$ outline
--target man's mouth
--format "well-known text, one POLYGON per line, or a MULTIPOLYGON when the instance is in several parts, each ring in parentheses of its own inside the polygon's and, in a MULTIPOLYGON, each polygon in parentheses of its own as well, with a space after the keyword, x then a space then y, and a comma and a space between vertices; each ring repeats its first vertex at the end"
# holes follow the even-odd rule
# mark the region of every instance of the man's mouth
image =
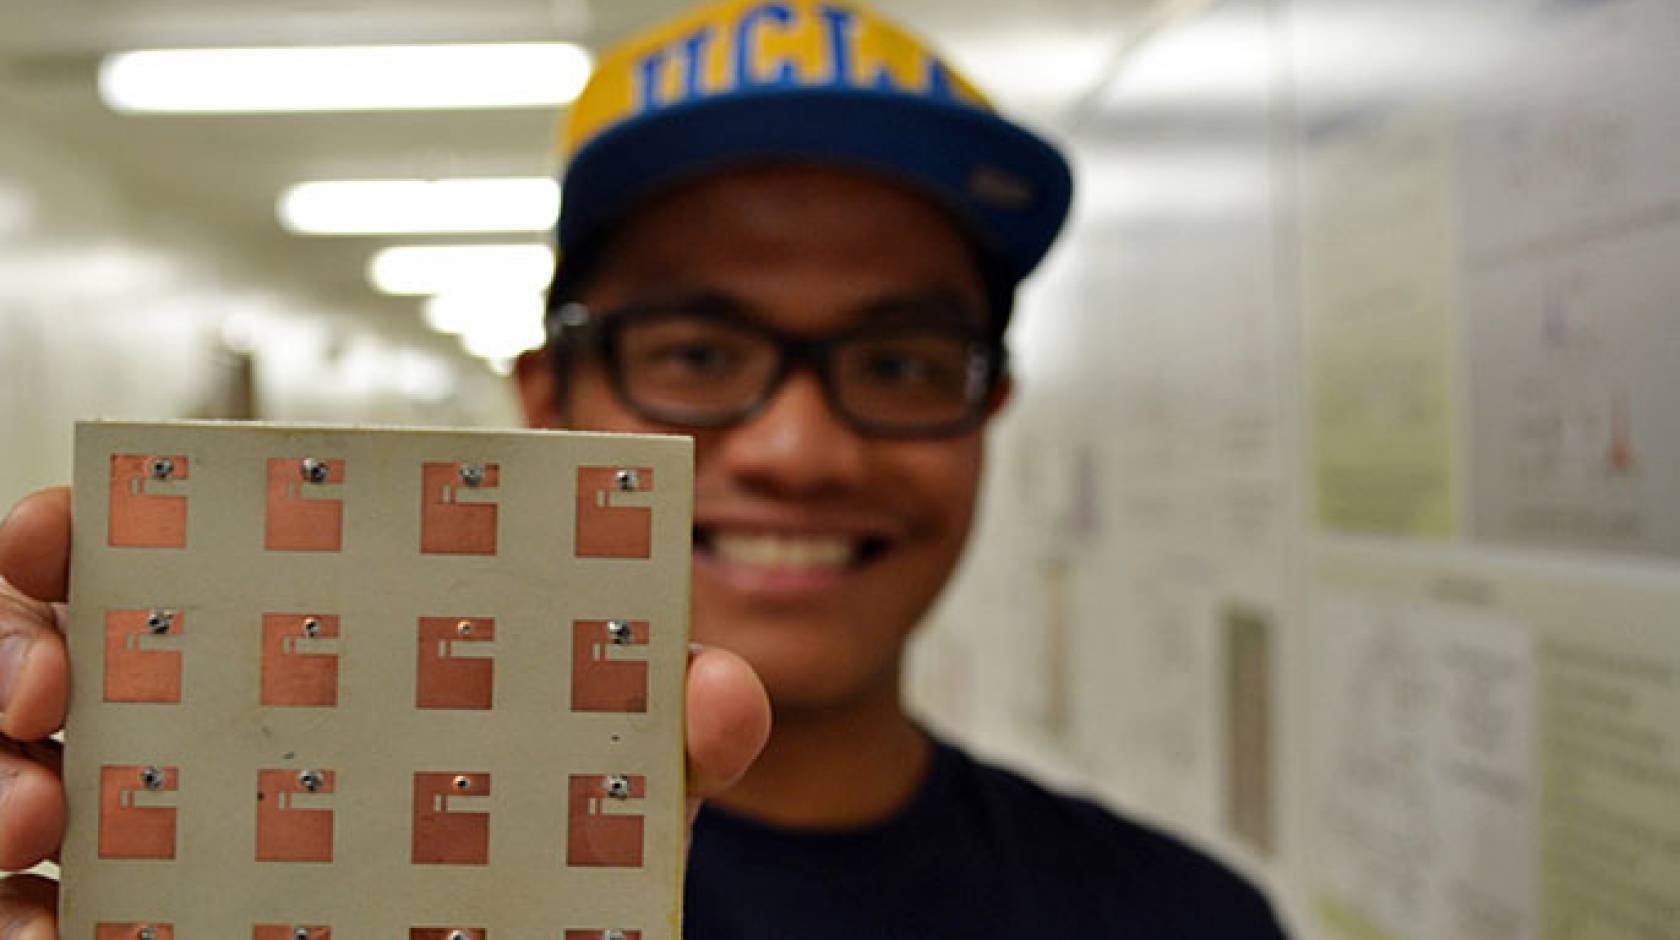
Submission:
POLYGON ((887 548, 887 539, 835 534, 797 534, 772 532, 728 531, 702 526, 695 529, 695 544, 697 552, 712 561, 737 568, 766 572, 807 573, 835 573, 859 567, 879 557, 887 548))

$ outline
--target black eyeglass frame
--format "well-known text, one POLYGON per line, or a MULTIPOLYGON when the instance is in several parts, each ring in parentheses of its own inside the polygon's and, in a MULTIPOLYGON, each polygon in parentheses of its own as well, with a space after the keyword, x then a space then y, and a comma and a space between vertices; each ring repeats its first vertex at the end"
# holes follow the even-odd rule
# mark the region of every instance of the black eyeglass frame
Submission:
POLYGON ((969 433, 981 426, 989 416, 990 404, 998 385, 1008 371, 1007 350, 1000 337, 983 329, 940 323, 934 328, 961 338, 967 343, 971 371, 978 365, 985 370, 976 383, 971 382, 962 418, 938 424, 902 427, 871 422, 851 413, 843 402, 831 367, 837 349, 852 341, 893 332, 893 328, 866 324, 816 339, 793 336, 746 317, 707 307, 680 310, 664 304, 630 304, 599 313, 578 302, 569 302, 548 311, 551 361, 564 387, 573 356, 580 351, 594 355, 603 362, 611 390, 623 405, 645 419, 678 427, 708 430, 741 424, 763 411, 796 368, 807 367, 817 378, 830 412, 847 427, 864 436, 904 440, 951 438, 969 433), (620 332, 637 322, 669 317, 678 312, 684 317, 712 321, 761 336, 773 344, 778 352, 777 364, 757 398, 748 405, 715 418, 701 419, 649 407, 631 395, 618 354, 620 332))

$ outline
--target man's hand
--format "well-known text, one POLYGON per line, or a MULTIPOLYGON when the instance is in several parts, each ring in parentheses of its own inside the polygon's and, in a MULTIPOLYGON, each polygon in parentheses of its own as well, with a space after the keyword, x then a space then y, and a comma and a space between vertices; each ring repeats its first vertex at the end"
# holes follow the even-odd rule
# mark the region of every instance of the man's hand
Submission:
MULTIPOLYGON (((68 587, 71 511, 70 490, 60 488, 40 492, 21 501, 0 525, 0 870, 19 870, 56 857, 64 833, 65 809, 58 746, 47 738, 63 726, 68 697, 69 669, 63 629, 68 587)), ((690 823, 702 801, 725 790, 747 770, 767 740, 770 723, 769 701, 755 673, 740 657, 719 649, 697 649, 691 657, 686 700, 690 823)), ((0 936, 14 940, 51 940, 56 937, 57 884, 34 876, 13 876, 0 882, 0 936)))

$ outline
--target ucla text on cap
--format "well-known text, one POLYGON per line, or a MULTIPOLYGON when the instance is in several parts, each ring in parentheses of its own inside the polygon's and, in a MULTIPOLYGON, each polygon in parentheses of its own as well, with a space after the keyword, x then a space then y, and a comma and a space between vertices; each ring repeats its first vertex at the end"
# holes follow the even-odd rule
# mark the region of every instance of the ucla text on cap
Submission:
POLYGON ((901 94, 992 111, 991 105, 975 87, 932 54, 921 42, 866 10, 838 0, 759 0, 714 5, 621 49, 601 63, 593 89, 575 104, 565 148, 572 153, 608 127, 650 112, 719 95, 756 91, 825 87, 901 94))

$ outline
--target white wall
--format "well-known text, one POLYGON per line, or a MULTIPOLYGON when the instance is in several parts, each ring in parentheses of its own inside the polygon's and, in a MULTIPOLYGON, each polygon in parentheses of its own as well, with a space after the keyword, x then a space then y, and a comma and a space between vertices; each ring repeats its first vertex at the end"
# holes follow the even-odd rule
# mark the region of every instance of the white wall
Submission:
POLYGON ((1673 304, 1680 291, 1680 106, 1673 94, 1680 9, 1669 1, 1225 0, 1171 24, 1129 53, 1110 88, 1063 129, 1079 163, 1079 211, 1065 244, 1030 289, 1015 331, 1022 394, 995 436, 982 535, 916 652, 916 700, 933 725, 1196 840, 1272 887, 1300 937, 1324 940, 1495 940, 1680 937, 1680 564, 1680 321, 1673 304))

